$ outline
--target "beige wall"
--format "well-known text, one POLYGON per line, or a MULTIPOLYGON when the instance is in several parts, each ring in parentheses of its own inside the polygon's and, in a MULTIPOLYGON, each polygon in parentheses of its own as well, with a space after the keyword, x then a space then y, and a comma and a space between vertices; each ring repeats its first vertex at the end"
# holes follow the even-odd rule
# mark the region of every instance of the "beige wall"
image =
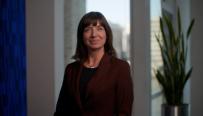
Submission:
POLYGON ((52 116, 55 109, 55 105, 58 94, 63 76, 64 66, 63 53, 63 0, 26 0, 26 33, 27 67, 27 116, 52 116))
POLYGON ((149 0, 131 0, 131 40, 130 44, 131 48, 131 63, 132 73, 134 92, 134 94, 133 115, 131 116, 150 116, 151 110, 151 94, 150 90, 151 86, 150 71, 151 71, 150 66, 150 39, 150 13, 149 15, 150 7, 149 0))
POLYGON ((191 16, 196 20, 193 31, 192 30, 191 47, 191 55, 193 70, 191 81, 191 116, 203 116, 203 51, 202 53, 203 47, 203 9, 202 4, 203 6, 203 1, 199 0, 191 0, 191 16))

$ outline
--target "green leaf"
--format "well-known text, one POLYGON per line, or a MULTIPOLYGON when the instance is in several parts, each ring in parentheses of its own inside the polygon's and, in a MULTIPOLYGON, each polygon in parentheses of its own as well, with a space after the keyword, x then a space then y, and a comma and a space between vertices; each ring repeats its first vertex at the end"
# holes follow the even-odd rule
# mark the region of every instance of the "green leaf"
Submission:
MULTIPOLYGON (((165 47, 168 48, 168 45, 166 39, 166 35, 164 31, 164 27, 162 18, 160 17, 159 21, 160 19, 159 23, 160 21, 160 26, 161 32, 163 39, 162 37, 165 47)), ((161 39, 160 37, 159 39, 161 39)))
POLYGON ((190 34, 195 21, 194 18, 191 22, 187 31, 187 37, 188 39, 190 34))

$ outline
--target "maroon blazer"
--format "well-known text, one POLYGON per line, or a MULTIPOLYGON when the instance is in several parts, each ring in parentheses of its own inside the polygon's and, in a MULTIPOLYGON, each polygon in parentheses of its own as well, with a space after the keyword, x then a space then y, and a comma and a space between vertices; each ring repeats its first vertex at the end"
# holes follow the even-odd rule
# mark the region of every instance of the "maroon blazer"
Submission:
POLYGON ((102 59, 98 68, 95 74, 89 82, 87 86, 86 95, 86 103, 83 105, 81 104, 79 87, 80 77, 81 72, 83 68, 83 64, 78 61, 70 64, 66 67, 65 74, 62 86, 57 104, 56 109, 55 116, 131 116, 132 105, 133 101, 133 91, 132 82, 131 78, 129 65, 127 62, 105 54, 102 59))

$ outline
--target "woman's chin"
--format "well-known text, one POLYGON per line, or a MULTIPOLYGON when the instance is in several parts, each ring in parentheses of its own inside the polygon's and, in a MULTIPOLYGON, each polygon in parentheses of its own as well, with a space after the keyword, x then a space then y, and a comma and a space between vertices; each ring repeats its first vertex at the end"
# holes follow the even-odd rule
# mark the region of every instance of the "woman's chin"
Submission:
POLYGON ((92 51, 95 51, 105 49, 103 47, 99 46, 92 46, 88 48, 92 51))

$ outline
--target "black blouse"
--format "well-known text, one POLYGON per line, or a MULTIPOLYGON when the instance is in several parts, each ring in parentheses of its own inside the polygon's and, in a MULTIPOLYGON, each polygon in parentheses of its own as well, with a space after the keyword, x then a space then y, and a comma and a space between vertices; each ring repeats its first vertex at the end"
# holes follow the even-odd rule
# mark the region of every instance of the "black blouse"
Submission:
POLYGON ((84 105, 86 100, 85 101, 86 92, 86 88, 88 83, 91 79, 95 73, 97 69, 98 68, 91 68, 83 67, 83 68, 80 79, 80 97, 82 105, 84 105))

